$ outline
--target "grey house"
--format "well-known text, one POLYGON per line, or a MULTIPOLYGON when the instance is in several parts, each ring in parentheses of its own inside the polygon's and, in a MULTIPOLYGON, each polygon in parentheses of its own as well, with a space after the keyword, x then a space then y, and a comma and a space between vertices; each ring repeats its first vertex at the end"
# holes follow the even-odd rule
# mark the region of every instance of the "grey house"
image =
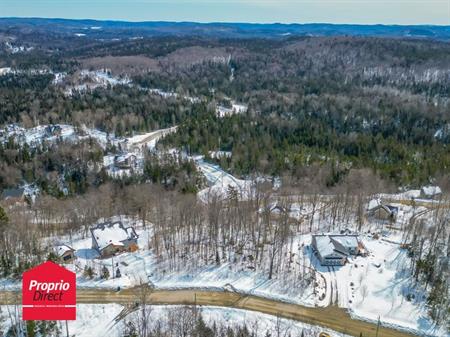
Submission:
POLYGON ((130 252, 136 251, 138 248, 137 242, 138 236, 133 227, 125 227, 121 221, 115 222, 107 222, 99 224, 92 228, 90 230, 92 237, 92 248, 98 251, 101 257, 107 257, 119 253, 127 251, 130 252))
POLYGON ((335 247, 328 235, 313 235, 312 240, 312 246, 317 255, 321 265, 328 266, 341 266, 345 265, 347 259, 347 255, 335 249, 335 247))
POLYGON ((330 235, 329 237, 334 246, 335 250, 336 250, 346 255, 365 255, 365 247, 359 239, 358 235, 330 235))
POLYGON ((16 188, 12 189, 4 189, 1 195, 1 199, 6 203, 10 205, 12 205, 18 203, 24 203, 25 201, 25 197, 26 197, 24 188, 16 188))
POLYGON ((367 212, 368 217, 369 217, 376 220, 384 222, 395 222, 398 214, 398 207, 382 203, 381 201, 375 201, 377 202, 373 202, 369 203, 369 206, 367 212))
POLYGON ((312 240, 312 246, 321 264, 325 266, 340 266, 345 265, 348 256, 365 255, 366 251, 364 246, 357 235, 313 235, 312 240))

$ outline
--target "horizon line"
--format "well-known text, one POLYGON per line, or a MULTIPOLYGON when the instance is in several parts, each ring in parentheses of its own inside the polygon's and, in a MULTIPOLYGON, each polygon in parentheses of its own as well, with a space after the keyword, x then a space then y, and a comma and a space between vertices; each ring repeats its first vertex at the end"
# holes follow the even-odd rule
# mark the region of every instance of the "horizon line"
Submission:
POLYGON ((181 21, 173 20, 132 20, 118 19, 110 18, 112 19, 80 18, 48 17, 30 16, 0 16, 0 20, 5 19, 26 19, 31 20, 35 19, 54 20, 79 21, 113 22, 132 23, 136 24, 143 23, 174 23, 181 24, 185 23, 192 24, 239 24, 262 25, 321 25, 344 26, 369 26, 414 27, 426 26, 431 27, 450 27, 450 25, 444 25, 427 23, 407 24, 383 23, 343 23, 321 22, 276 22, 278 21, 270 22, 255 22, 247 21, 249 22, 239 21, 199 21, 179 20, 181 21))

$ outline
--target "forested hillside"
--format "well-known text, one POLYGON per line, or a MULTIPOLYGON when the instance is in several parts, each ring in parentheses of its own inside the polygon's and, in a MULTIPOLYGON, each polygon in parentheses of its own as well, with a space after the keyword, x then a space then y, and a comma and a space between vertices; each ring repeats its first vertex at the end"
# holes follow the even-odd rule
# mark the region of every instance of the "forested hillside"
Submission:
MULTIPOLYGON (((7 70, 0 77, 0 120, 1 124, 20 123, 27 127, 50 123, 64 123, 94 127, 121 136, 176 125, 180 126, 177 133, 165 139, 164 144, 181 148, 191 153, 206 154, 210 151, 232 151, 233 157, 221 161, 225 168, 236 175, 245 176, 256 173, 300 178, 308 167, 322 166, 328 172, 325 180, 328 187, 338 184, 353 169, 369 168, 383 179, 398 185, 418 185, 446 177, 450 162, 448 146, 450 139, 450 47, 448 43, 423 40, 350 37, 293 37, 285 39, 239 39, 154 37, 138 39, 98 40, 86 36, 63 40, 48 35, 40 45, 27 42, 26 47, 19 45, 24 32, 11 30, 3 33, 3 48, 0 55, 0 67, 7 70), (122 80, 91 85, 82 71, 107 69, 109 75, 122 80), (221 116, 216 113, 218 105, 227 106, 232 100, 249 106, 245 113, 221 116)), ((5 162, 12 162, 8 155, 3 148, 0 152, 5 162)))

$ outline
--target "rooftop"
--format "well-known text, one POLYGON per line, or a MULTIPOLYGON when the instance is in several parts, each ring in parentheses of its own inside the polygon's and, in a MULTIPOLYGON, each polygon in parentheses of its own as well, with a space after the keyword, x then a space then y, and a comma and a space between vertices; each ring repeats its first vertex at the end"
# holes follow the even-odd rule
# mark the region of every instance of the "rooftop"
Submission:
POLYGON ((338 242, 345 247, 358 247, 359 243, 358 236, 356 235, 330 235, 330 239, 332 239, 338 242))
POLYGON ((114 223, 108 222, 99 224, 95 227, 90 229, 93 237, 97 243, 99 249, 101 250, 112 244, 118 246, 122 246, 124 241, 128 240, 137 239, 138 237, 135 231, 132 227, 124 227, 123 223, 119 221, 114 223))
POLYGON ((67 251, 76 251, 73 248, 67 245, 63 244, 64 245, 57 246, 56 249, 56 254, 60 257, 64 255, 67 251))
POLYGON ((15 189, 5 189, 2 193, 1 197, 3 198, 1 199, 14 198, 18 198, 23 196, 25 191, 24 188, 17 188, 15 189))

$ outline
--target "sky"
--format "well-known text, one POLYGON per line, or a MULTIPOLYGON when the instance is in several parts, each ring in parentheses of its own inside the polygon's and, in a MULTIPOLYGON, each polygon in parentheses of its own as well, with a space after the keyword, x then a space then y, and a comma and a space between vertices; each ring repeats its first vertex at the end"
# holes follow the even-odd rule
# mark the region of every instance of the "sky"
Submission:
POLYGON ((421 24, 450 25, 450 0, 0 0, 0 17, 36 17, 92 19, 108 19, 134 21, 183 21, 212 22, 305 23, 319 22, 324 23, 393 24, 421 24))

